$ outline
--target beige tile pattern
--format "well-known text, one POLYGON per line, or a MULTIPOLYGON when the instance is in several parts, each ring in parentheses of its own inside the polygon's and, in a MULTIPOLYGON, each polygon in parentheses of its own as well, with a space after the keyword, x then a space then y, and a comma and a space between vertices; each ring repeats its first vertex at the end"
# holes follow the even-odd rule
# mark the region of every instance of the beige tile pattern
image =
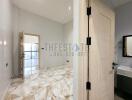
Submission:
POLYGON ((37 73, 33 75, 29 78, 24 80, 20 79, 15 79, 13 80, 9 89, 5 97, 5 100, 73 100, 73 81, 72 76, 73 78, 72 70, 71 66, 65 65, 66 66, 61 66, 57 68, 52 68, 46 71, 42 70, 37 73))

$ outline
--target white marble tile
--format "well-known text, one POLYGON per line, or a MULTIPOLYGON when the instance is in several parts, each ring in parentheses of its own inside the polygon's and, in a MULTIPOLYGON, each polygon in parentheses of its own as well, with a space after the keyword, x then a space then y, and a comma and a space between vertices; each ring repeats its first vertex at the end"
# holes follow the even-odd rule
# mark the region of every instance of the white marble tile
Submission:
POLYGON ((24 80, 20 79, 15 79, 13 80, 9 89, 5 97, 5 100, 73 100, 73 79, 72 68, 68 66, 63 66, 61 67, 49 69, 46 71, 42 70, 37 73, 33 75, 29 78, 24 80))

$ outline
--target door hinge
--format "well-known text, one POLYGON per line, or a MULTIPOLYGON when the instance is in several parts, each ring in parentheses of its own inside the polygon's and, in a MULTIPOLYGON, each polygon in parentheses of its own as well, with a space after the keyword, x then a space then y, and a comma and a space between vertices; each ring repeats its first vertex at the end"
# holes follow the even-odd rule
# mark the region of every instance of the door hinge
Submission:
POLYGON ((91 90, 91 83, 90 82, 86 82, 86 88, 87 90, 91 90))
POLYGON ((87 37, 87 45, 91 45, 91 37, 87 37))
POLYGON ((90 16, 91 14, 91 7, 88 7, 87 10, 87 15, 90 16))

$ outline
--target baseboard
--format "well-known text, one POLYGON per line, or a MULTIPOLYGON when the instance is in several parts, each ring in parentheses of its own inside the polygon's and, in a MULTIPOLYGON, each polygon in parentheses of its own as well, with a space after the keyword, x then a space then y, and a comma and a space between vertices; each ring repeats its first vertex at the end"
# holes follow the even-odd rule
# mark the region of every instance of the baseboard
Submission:
POLYGON ((4 90, 2 98, 0 100, 4 100, 7 92, 11 83, 11 80, 10 80, 5 90, 4 90))

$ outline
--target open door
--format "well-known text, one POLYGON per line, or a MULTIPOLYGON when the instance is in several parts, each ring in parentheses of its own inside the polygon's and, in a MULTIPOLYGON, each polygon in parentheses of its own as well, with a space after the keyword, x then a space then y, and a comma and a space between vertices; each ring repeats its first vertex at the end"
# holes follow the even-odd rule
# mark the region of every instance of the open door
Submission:
POLYGON ((91 13, 89 22, 89 26, 90 30, 89 31, 89 35, 91 38, 91 45, 89 45, 89 80, 91 83, 91 90, 89 90, 89 100, 114 100, 114 71, 112 68, 112 63, 114 60, 114 42, 115 24, 115 15, 113 11, 100 0, 91 0, 90 3, 91 9, 91 13))

